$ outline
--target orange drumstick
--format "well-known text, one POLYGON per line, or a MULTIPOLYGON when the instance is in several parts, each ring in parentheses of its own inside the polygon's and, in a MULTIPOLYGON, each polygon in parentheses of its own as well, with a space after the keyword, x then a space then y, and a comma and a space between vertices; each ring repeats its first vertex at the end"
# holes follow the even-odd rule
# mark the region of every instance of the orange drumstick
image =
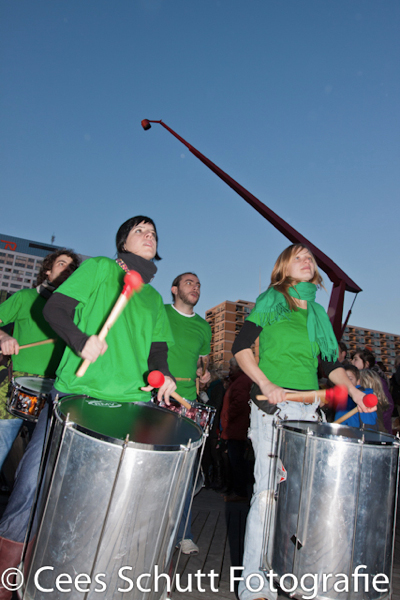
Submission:
MULTIPOLYGON (((104 341, 109 331, 119 317, 126 305, 128 301, 134 293, 139 291, 143 285, 143 281, 141 275, 135 271, 131 270, 126 273, 124 280, 125 284, 121 293, 103 326, 98 336, 100 340, 104 341)), ((91 361, 85 359, 76 373, 76 377, 82 377, 91 363, 91 361)))
MULTIPOLYGON (((19 350, 29 348, 51 343, 55 343, 56 341, 56 339, 47 339, 45 340, 44 340, 19 346, 19 350)), ((1 352, 0 351, 0 356, 4 355, 1 352)))
POLYGON ((26 344, 19 347, 20 350, 23 349, 37 346, 56 342, 56 339, 47 339, 42 341, 26 344))
MULTIPOLYGON (((378 405, 378 397, 374 394, 367 394, 363 397, 363 401, 366 407, 371 408, 378 405)), ((334 423, 339 424, 351 417, 358 412, 358 408, 356 405, 356 407, 349 411, 338 419, 334 421, 334 423)))

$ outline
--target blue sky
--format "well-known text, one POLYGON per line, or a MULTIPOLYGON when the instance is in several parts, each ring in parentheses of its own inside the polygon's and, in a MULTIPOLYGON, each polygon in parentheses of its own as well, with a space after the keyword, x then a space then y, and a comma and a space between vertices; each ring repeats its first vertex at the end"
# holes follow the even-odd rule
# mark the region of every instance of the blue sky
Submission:
MULTIPOLYGON (((226 299, 253 299, 267 287, 272 265, 289 242, 159 125, 144 133, 139 123, 143 118, 161 119, 330 256, 364 291, 358 296, 350 323, 400 334, 399 219, 399 195, 400 3, 396 0, 117 0, 18 0, 0 0, 1 96, 1 229, 9 234, 41 241, 70 246, 83 254, 113 256, 115 233, 122 222, 136 214, 150 215, 157 224, 162 259, 154 285, 168 302, 170 284, 175 275, 186 270, 197 272, 202 282, 202 297, 197 307, 200 314, 226 299)), ((322 291, 318 298, 326 307, 329 295, 322 291)), ((346 294, 346 308, 354 296, 346 294)))

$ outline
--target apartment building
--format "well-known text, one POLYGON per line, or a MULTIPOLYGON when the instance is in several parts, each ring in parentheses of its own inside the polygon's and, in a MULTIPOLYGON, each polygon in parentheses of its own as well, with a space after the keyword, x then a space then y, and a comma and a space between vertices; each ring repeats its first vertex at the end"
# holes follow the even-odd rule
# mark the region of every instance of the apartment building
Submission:
MULTIPOLYGON (((246 318, 250 313, 255 303, 242 300, 235 301, 237 302, 226 301, 206 311, 206 320, 210 324, 212 332, 212 337, 210 357, 210 362, 224 373, 228 373, 229 367, 229 361, 232 356, 231 349, 235 338, 242 326, 246 318)), ((253 348, 253 351, 258 361, 258 340, 253 348)))
POLYGON ((394 372, 394 364, 395 356, 400 354, 400 335, 380 331, 376 330, 358 327, 359 326, 347 325, 342 339, 348 347, 350 355, 355 352, 356 348, 360 348, 369 347, 372 352, 375 356, 377 361, 381 361, 385 366, 388 373, 394 372))

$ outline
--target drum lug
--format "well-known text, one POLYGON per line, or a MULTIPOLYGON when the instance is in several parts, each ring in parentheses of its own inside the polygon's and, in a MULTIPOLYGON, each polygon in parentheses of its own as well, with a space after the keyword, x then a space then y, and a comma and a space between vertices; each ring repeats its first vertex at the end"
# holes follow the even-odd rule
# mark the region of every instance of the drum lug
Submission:
POLYGON ((294 533, 290 539, 294 545, 295 545, 297 550, 301 549, 303 546, 303 545, 297 537, 294 533))

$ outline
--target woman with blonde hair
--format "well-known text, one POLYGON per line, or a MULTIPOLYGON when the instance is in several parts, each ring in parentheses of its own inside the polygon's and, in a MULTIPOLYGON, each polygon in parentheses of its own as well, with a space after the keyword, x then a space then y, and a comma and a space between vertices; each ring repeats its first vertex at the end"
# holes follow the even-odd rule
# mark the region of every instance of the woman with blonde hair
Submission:
POLYGON ((286 401, 286 391, 318 389, 317 367, 319 354, 323 362, 324 370, 335 385, 346 385, 349 394, 362 412, 370 412, 363 403, 364 394, 352 384, 338 360, 338 344, 324 308, 315 302, 317 288, 323 285, 315 259, 307 247, 301 244, 294 244, 285 249, 278 258, 273 269, 269 288, 259 296, 254 307, 234 343, 232 351, 240 367, 254 381, 251 392, 251 421, 249 436, 252 442, 256 459, 254 472, 255 482, 249 515, 247 519, 242 578, 239 585, 239 600, 276 600, 277 593, 270 585, 265 573, 261 569, 266 506, 271 493, 269 476, 274 450, 274 420, 279 419, 318 421, 318 401, 308 404, 286 401), (252 352, 251 346, 259 336, 260 359, 258 366, 252 352), (264 395, 268 400, 257 400, 256 395, 264 395))

